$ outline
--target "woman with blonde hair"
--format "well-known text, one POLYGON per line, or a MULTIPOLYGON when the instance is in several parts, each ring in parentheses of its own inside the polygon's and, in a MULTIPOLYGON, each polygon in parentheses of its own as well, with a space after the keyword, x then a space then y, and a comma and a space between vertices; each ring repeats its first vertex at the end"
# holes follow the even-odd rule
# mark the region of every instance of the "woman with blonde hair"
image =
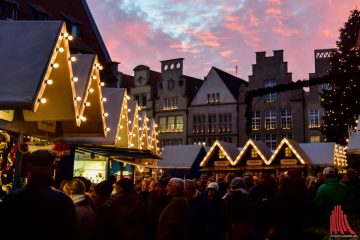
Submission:
POLYGON ((92 234, 91 230, 95 224, 95 215, 92 208, 90 203, 90 199, 85 195, 86 188, 84 183, 79 179, 74 178, 68 182, 64 185, 63 190, 72 200, 74 204, 76 209, 78 228, 80 235, 80 239, 85 240, 90 239, 92 234))

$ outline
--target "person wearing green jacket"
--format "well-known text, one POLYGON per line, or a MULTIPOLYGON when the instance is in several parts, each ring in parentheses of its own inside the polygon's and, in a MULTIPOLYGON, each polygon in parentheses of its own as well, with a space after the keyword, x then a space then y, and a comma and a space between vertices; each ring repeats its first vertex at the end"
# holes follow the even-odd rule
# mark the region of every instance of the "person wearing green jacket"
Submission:
POLYGON ((322 225, 329 226, 329 219, 333 209, 337 205, 341 205, 342 209, 346 212, 346 206, 347 208, 346 200, 349 195, 349 191, 346 185, 341 183, 337 177, 336 173, 334 168, 327 167, 323 170, 323 174, 325 178, 325 182, 319 188, 316 194, 315 203, 320 215, 321 223, 322 225))

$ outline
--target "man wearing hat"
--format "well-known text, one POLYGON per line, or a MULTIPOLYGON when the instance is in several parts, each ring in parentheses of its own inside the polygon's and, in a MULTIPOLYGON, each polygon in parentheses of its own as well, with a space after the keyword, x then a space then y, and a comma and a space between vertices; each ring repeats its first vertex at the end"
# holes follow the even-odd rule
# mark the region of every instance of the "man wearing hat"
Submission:
POLYGON ((325 180, 324 184, 320 186, 316 194, 315 203, 323 221, 321 222, 328 226, 329 224, 329 218, 333 209, 337 205, 341 205, 343 210, 345 210, 346 204, 346 200, 349 196, 348 187, 344 184, 343 184, 338 180, 336 172, 334 168, 330 167, 326 167, 323 171, 323 173, 325 180))
POLYGON ((24 156, 22 160, 27 162, 29 179, 27 185, 23 188, 10 194, 3 202, 0 208, 1 215, 0 222, 0 226, 10 234, 13 239, 67 239, 71 238, 76 239, 78 236, 77 227, 77 223, 75 207, 71 199, 65 194, 52 187, 52 177, 54 169, 54 163, 57 156, 55 152, 48 150, 38 150, 24 156))
POLYGON ((250 223, 250 202, 247 196, 247 192, 245 189, 245 184, 244 180, 240 177, 235 177, 230 183, 230 192, 224 198, 224 215, 226 223, 226 227, 227 235, 229 239, 251 239, 251 231, 252 227, 250 223))

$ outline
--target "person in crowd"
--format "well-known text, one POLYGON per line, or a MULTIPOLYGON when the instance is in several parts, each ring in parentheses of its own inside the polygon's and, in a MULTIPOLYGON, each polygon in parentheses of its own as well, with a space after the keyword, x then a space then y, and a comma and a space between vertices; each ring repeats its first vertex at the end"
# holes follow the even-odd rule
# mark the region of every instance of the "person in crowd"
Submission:
POLYGON ((258 182, 249 190, 248 194, 252 207, 252 214, 254 229, 254 240, 261 240, 265 239, 266 234, 270 227, 269 225, 271 221, 272 213, 272 207, 273 199, 275 195, 277 188, 277 184, 274 178, 270 174, 269 172, 263 171, 259 174, 258 182))
POLYGON ((219 240, 224 239, 224 234, 225 230, 224 229, 225 227, 222 214, 222 198, 221 198, 219 190, 220 190, 219 185, 217 182, 210 182, 207 187, 207 193, 209 198, 213 205, 215 213, 214 224, 215 222, 214 229, 214 237, 212 238, 219 240))
POLYGON ((220 189, 220 193, 223 198, 227 193, 231 192, 230 191, 230 182, 237 176, 233 173, 230 173, 226 174, 226 175, 224 179, 224 183, 222 187, 220 189))
POLYGON ((280 184, 277 192, 274 199, 274 209, 273 214, 275 222, 273 223, 275 231, 276 239, 280 240, 284 240, 291 239, 296 240, 305 239, 302 235, 302 230, 304 229, 305 219, 305 213, 307 205, 307 190, 305 180, 302 176, 302 168, 294 168, 288 170, 288 176, 282 180, 280 184))
MULTIPOLYGON (((156 236, 156 233, 157 225, 160 215, 167 205, 171 199, 167 196, 166 191, 166 187, 171 178, 171 174, 165 174, 161 176, 161 177, 157 182, 152 185, 154 185, 154 189, 150 192, 150 196, 149 203, 147 207, 146 215, 146 219, 147 239, 150 240, 154 240, 156 236)), ((151 186, 149 190, 153 189, 152 188, 151 186)))
POLYGON ((226 234, 228 240, 248 240, 252 239, 252 231, 250 215, 250 202, 247 196, 247 192, 245 189, 245 184, 244 180, 240 177, 234 177, 229 186, 231 191, 224 197, 223 202, 223 214, 226 224, 226 234))
POLYGON ((353 169, 348 169, 345 175, 344 174, 343 182, 349 189, 349 194, 347 210, 348 215, 352 217, 354 219, 360 219, 360 183, 359 174, 353 169))
POLYGON ((94 190, 91 194, 91 198, 93 203, 93 208, 95 215, 95 226, 94 230, 93 239, 111 239, 114 233, 113 229, 111 228, 112 224, 113 215, 113 211, 110 197, 113 189, 111 182, 105 180, 95 185, 94 190))
POLYGON ((316 184, 317 178, 313 176, 307 176, 306 179, 307 194, 307 198, 309 202, 310 201, 314 199, 316 194, 317 189, 316 188, 316 184))
POLYGON ((188 230, 190 214, 190 209, 186 198, 184 195, 184 180, 177 178, 171 178, 166 188, 167 194, 171 199, 169 203, 162 212, 159 218, 156 235, 156 240, 182 240, 187 239, 188 235, 188 230))
POLYGON ((245 190, 248 191, 255 185, 253 184, 255 184, 252 176, 244 176, 243 178, 245 186, 245 190))
POLYGON ((91 196, 91 193, 93 189, 92 188, 92 182, 88 179, 82 176, 75 176, 74 179, 78 179, 82 181, 84 183, 85 187, 85 195, 89 197, 91 196))
POLYGON ((203 193, 206 193, 206 187, 208 182, 207 175, 205 174, 201 174, 199 181, 198 190, 203 193))
POLYGON ((8 195, 0 206, 0 211, 1 215, 0 222, 0 226, 8 232, 12 239, 78 239, 76 211, 72 200, 64 193, 52 187, 53 183, 52 177, 54 172, 56 159, 57 159, 55 152, 47 150, 38 150, 29 154, 23 155, 23 160, 28 164, 28 175, 29 177, 27 185, 23 188, 8 195))
POLYGON ((214 239, 215 235, 214 229, 215 225, 215 210, 214 206, 208 196, 196 189, 195 181, 188 179, 186 179, 184 183, 185 185, 184 194, 188 201, 190 208, 190 219, 188 239, 190 240, 205 239, 214 239))
POLYGON ((114 231, 114 236, 119 239, 128 240, 140 240, 144 239, 145 235, 144 230, 145 211, 141 201, 137 193, 136 193, 134 184, 133 180, 127 178, 123 178, 116 183, 119 187, 119 191, 115 195, 114 199, 112 203, 114 214, 112 222, 114 231))
POLYGON ((329 222, 330 216, 332 211, 336 205, 340 205, 344 211, 346 211, 347 203, 347 199, 349 196, 349 190, 347 186, 339 181, 336 174, 335 169, 330 167, 326 167, 323 171, 325 181, 323 185, 321 185, 317 191, 315 199, 315 203, 320 215, 322 221, 323 227, 329 227, 329 222))
POLYGON ((139 195, 141 202, 146 209, 147 207, 149 195, 149 186, 150 182, 146 179, 143 179, 141 182, 141 188, 139 194, 139 195))
POLYGON ((70 197, 75 205, 76 210, 78 227, 80 236, 80 239, 85 240, 91 239, 92 233, 93 228, 95 224, 95 215, 91 205, 89 197, 86 196, 85 193, 86 188, 84 183, 80 179, 74 178, 67 182, 63 188, 64 192, 70 197))

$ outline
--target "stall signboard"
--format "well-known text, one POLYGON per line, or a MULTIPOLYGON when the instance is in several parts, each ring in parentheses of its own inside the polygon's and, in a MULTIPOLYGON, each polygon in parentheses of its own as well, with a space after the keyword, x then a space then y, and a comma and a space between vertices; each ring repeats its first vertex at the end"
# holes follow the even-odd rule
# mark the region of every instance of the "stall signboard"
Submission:
POLYGON ((14 115, 14 110, 0 110, 0 118, 1 120, 5 120, 10 122, 13 121, 14 115))
POLYGON ((247 160, 246 163, 247 165, 252 166, 259 166, 263 164, 263 161, 261 160, 247 160))
POLYGON ((298 161, 296 160, 298 159, 281 159, 280 161, 281 165, 296 165, 298 161))
POLYGON ((38 130, 47 132, 51 133, 55 133, 56 129, 56 121, 38 121, 38 130))
POLYGON ((214 166, 217 167, 225 167, 229 166, 230 162, 226 160, 224 161, 214 161, 214 166))

